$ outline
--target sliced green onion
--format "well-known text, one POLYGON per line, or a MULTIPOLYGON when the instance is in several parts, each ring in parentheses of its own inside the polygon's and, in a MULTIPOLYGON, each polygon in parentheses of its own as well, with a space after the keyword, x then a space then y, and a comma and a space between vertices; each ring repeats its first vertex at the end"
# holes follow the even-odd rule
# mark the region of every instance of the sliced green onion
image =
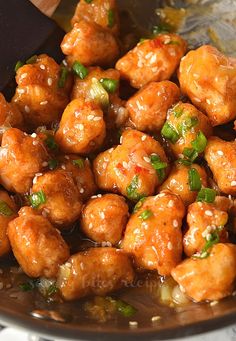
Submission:
POLYGON ((91 86, 89 92, 89 97, 93 100, 94 100, 104 107, 106 108, 109 104, 109 95, 102 85, 96 78, 92 78, 91 86))
POLYGON ((16 73, 23 65, 24 67, 24 63, 22 61, 18 61, 16 64, 14 69, 16 73))
POLYGON ((111 28, 114 26, 115 20, 115 15, 114 11, 110 9, 108 12, 108 27, 111 28))
POLYGON ((62 66, 60 70, 60 76, 58 82, 58 87, 60 88, 64 88, 69 72, 67 68, 64 66, 62 66))
POLYGON ((189 161, 194 162, 195 160, 198 156, 198 152, 192 148, 184 148, 183 153, 183 155, 189 159, 189 161))
POLYGON ((52 150, 57 150, 58 148, 58 147, 57 143, 56 143, 53 135, 49 134, 47 134, 47 138, 44 141, 47 147, 52 150))
POLYGON ((190 191, 199 191, 201 188, 201 180, 200 176, 198 172, 195 168, 191 168, 188 172, 188 181, 190 189, 190 191))
POLYGON ((50 285, 47 290, 47 296, 51 296, 57 293, 58 291, 58 286, 57 288, 56 283, 54 283, 50 285))
POLYGON ((191 142, 191 143, 193 147, 198 153, 202 153, 205 149, 207 145, 207 139, 204 134, 200 131, 199 131, 195 140, 191 142))
POLYGON ((33 55, 33 56, 29 58, 26 62, 26 64, 32 64, 36 63, 37 59, 37 55, 33 55))
POLYGON ((153 216, 153 212, 151 210, 147 209, 143 211, 139 216, 139 218, 143 219, 141 220, 146 220, 152 216, 153 216))
POLYGON ((59 164, 58 160, 54 159, 48 161, 48 166, 50 170, 53 170, 57 168, 59 164))
POLYGON ((84 79, 87 76, 89 72, 87 68, 82 64, 78 61, 74 62, 74 63, 72 67, 72 69, 76 76, 77 75, 80 79, 84 79))
POLYGON ((137 309, 129 304, 121 300, 117 300, 116 303, 116 307, 118 311, 122 316, 127 317, 132 317, 137 311, 137 309))
POLYGON ((87 3, 89 4, 94 0, 83 0, 87 3))
POLYGON ((102 78, 101 80, 100 78, 100 82, 104 88, 108 93, 115 93, 118 88, 119 84, 119 81, 118 80, 106 78, 102 78))
POLYGON ((162 33, 168 33, 172 30, 171 26, 166 23, 161 23, 158 25, 153 26, 152 32, 154 35, 158 35, 162 33))
POLYGON ((133 212, 134 213, 135 213, 141 208, 143 204, 146 199, 146 197, 144 197, 140 199, 134 207, 133 212))
POLYGON ((78 166, 80 168, 84 168, 84 160, 80 159, 77 159, 72 161, 73 165, 78 166))
POLYGON ((202 188, 199 192, 197 197, 197 201, 203 202, 212 203, 215 201, 216 193, 217 192, 213 189, 209 188, 202 188))
POLYGON ((205 245, 201 251, 202 252, 193 255, 192 258, 198 258, 202 259, 206 258, 210 255, 209 250, 210 248, 211 250, 212 246, 220 242, 219 232, 223 229, 222 228, 221 226, 220 228, 218 228, 212 232, 210 234, 210 238, 207 240, 205 237, 206 242, 205 245))
POLYGON ((5 201, 1 200, 0 201, 0 214, 5 216, 9 216, 13 215, 14 212, 13 211, 5 201))
POLYGON ((30 195, 29 198, 31 205, 33 208, 37 208, 42 204, 46 202, 46 198, 45 193, 41 190, 38 192, 36 192, 30 195))
POLYGON ((145 195, 138 193, 139 178, 138 175, 135 175, 132 180, 129 186, 127 186, 126 190, 127 196, 130 200, 134 200, 136 201, 141 199, 146 196, 145 195))
POLYGON ((177 160, 176 163, 181 164, 187 166, 189 166, 193 163, 191 161, 184 158, 181 159, 181 158, 177 160))
POLYGON ((181 42, 172 40, 167 42, 166 41, 165 45, 180 45, 180 43, 181 42))
POLYGON ((184 112, 184 109, 182 108, 180 107, 182 106, 176 105, 173 109, 172 111, 175 117, 177 118, 181 117, 184 112))
POLYGON ((162 128, 161 132, 162 136, 171 141, 171 143, 175 144, 179 139, 180 137, 176 130, 167 122, 166 122, 162 128))
POLYGON ((159 180, 162 181, 165 177, 165 171, 164 169, 168 166, 166 162, 162 162, 159 156, 157 155, 151 155, 150 158, 151 164, 152 166, 156 171, 159 177, 159 180))
POLYGON ((182 135, 183 135, 192 128, 198 124, 198 122, 199 122, 197 117, 187 117, 180 125, 178 128, 179 133, 182 135))
POLYGON ((31 291, 35 289, 36 288, 37 288, 39 281, 39 279, 33 279, 35 280, 30 280, 24 283, 21 283, 19 286, 20 289, 25 292, 31 291))

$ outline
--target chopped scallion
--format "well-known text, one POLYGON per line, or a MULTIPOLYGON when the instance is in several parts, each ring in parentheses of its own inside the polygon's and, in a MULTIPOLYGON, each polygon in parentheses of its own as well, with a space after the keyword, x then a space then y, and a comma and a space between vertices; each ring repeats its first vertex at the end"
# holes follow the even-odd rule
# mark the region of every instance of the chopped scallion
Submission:
POLYGON ((32 64, 36 63, 37 59, 37 55, 33 55, 33 56, 29 58, 26 62, 26 64, 32 64))
POLYGON ((146 197, 144 197, 140 199, 134 207, 133 213, 135 213, 142 207, 144 202, 146 199, 146 197))
POLYGON ((33 289, 37 288, 39 281, 39 279, 33 279, 35 280, 30 280, 26 282, 19 285, 19 288, 23 291, 25 292, 35 290, 33 289))
POLYGON ((87 68, 82 64, 78 61, 74 62, 74 63, 72 67, 73 72, 81 79, 84 79, 88 74, 89 73, 87 68))
POLYGON ((200 131, 199 131, 195 140, 191 142, 191 143, 193 147, 198 153, 202 153, 205 149, 207 145, 207 139, 204 134, 200 131))
POLYGON ((14 69, 16 73, 23 65, 24 67, 24 63, 22 61, 18 61, 15 66, 15 69, 14 69))
POLYGON ((31 205, 33 208, 37 208, 42 204, 46 202, 46 198, 45 193, 41 190, 38 192, 36 192, 30 195, 29 198, 31 205))
POLYGON ((101 78, 103 79, 100 79, 100 82, 104 88, 108 93, 115 93, 119 85, 119 81, 114 79, 105 78, 101 78))
POLYGON ((176 105, 172 110, 175 117, 177 118, 181 117, 184 112, 184 109, 182 108, 180 107, 182 106, 176 105))
POLYGON ((165 175, 165 171, 164 169, 168 166, 166 162, 162 162, 159 156, 157 155, 151 155, 150 158, 152 167, 155 169, 159 177, 159 180, 162 181, 164 179, 165 175))
POLYGON ((89 91, 89 97, 99 103, 102 107, 106 108, 109 104, 109 97, 108 93, 104 88, 102 84, 95 78, 92 78, 91 87, 89 91))
POLYGON ((195 168, 191 168, 188 172, 188 181, 190 189, 190 191, 199 191, 201 188, 201 180, 200 176, 198 172, 195 168))
POLYGON ((64 88, 69 72, 67 68, 64 66, 62 66, 60 72, 60 76, 58 82, 58 87, 60 88, 64 88))
POLYGON ((5 201, 1 200, 0 201, 0 214, 5 216, 9 216, 13 215, 13 211, 5 201))
POLYGON ((73 165, 80 167, 78 168, 83 168, 84 166, 84 160, 80 159, 76 159, 72 161, 73 165))
POLYGON ((146 196, 139 193, 138 194, 139 179, 138 175, 135 175, 132 180, 129 186, 128 185, 126 189, 127 197, 131 200, 135 200, 135 201, 139 200, 143 197, 146 196))
POLYGON ((115 20, 115 14, 113 10, 111 9, 109 10, 108 11, 108 27, 111 28, 114 26, 115 20))
POLYGON ((180 45, 180 42, 178 41, 171 40, 167 42, 166 41, 165 45, 180 45))
POLYGON ((171 143, 175 144, 179 139, 180 137, 177 131, 167 122, 166 122, 162 128, 161 132, 162 136, 166 138, 171 141, 171 143))
POLYGON ((50 170, 53 170, 57 168, 59 164, 58 160, 54 159, 48 161, 48 166, 50 170))
POLYGON ((198 124, 198 118, 196 117, 188 117, 179 125, 178 130, 180 134, 181 135, 183 135, 187 132, 192 128, 198 124))
POLYGON ((89 4, 94 0, 83 0, 87 3, 89 4))
POLYGON ((141 220, 146 220, 152 216, 153 216, 153 212, 150 210, 147 209, 143 211, 139 216, 139 218, 143 219, 141 220))
POLYGON ((47 137, 44 141, 47 147, 52 150, 57 150, 58 148, 58 146, 56 142, 55 141, 54 136, 48 133, 47 132, 47 137))
POLYGON ((181 158, 176 161, 178 164, 186 165, 184 166, 189 166, 193 163, 191 161, 184 158, 181 158))
POLYGON ((222 227, 218 228, 210 233, 210 238, 207 240, 205 237, 206 242, 205 245, 201 251, 202 252, 193 255, 192 258, 198 258, 202 259, 206 258, 210 255, 209 250, 210 249, 216 244, 219 243, 220 239, 219 233, 222 229, 222 227))
POLYGON ((110 302, 115 305, 115 306, 117 310, 122 316, 126 317, 130 317, 134 315, 137 311, 137 309, 124 301, 119 299, 115 299, 111 297, 106 297, 106 300, 110 302))
POLYGON ((153 26, 152 32, 154 35, 158 35, 164 33, 168 33, 172 30, 171 26, 166 23, 161 23, 158 25, 153 26))
POLYGON ((215 201, 216 193, 217 192, 213 189, 209 188, 202 188, 199 192, 197 197, 197 201, 203 202, 212 203, 215 201))
POLYGON ((190 162, 194 162, 195 160, 198 156, 198 152, 192 148, 184 148, 183 153, 184 156, 187 157, 190 162))

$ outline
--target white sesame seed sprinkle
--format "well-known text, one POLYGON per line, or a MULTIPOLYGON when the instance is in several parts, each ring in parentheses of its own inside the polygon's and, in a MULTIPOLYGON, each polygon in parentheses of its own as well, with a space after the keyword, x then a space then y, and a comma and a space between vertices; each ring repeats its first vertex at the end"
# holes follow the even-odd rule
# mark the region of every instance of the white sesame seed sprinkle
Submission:
POLYGON ((236 181, 234 179, 231 183, 231 186, 236 186, 236 181))
POLYGON ((90 121, 94 119, 94 115, 88 115, 87 119, 90 121))
POLYGON ((171 250, 173 249, 173 246, 171 242, 168 242, 167 247, 170 251, 171 250))
POLYGON ((156 322, 160 320, 161 318, 161 316, 153 316, 151 319, 152 322, 156 322))
POLYGON ((77 125, 77 127, 81 132, 84 128, 84 125, 80 123, 80 124, 77 125))
POLYGON ((137 328, 138 326, 138 322, 136 321, 129 321, 129 324, 130 328, 137 328))
POLYGON ((128 169, 128 163, 124 161, 123 162, 122 164, 125 169, 128 169))
POLYGON ((214 306, 218 304, 219 302, 215 300, 215 301, 210 302, 210 306, 214 306))
POLYGON ((167 207, 172 208, 174 205, 174 201, 172 200, 170 200, 167 205, 167 207))
POLYGON ((224 154, 223 151, 219 150, 218 152, 217 150, 217 154, 221 156, 225 155, 224 154))
POLYGON ((29 105, 28 107, 26 104, 24 108, 26 113, 29 113, 30 111, 29 105))
POLYGON ((45 70, 46 69, 45 65, 41 64, 40 67, 41 70, 45 70))
POLYGON ((25 79, 27 77, 27 73, 23 73, 21 76, 22 79, 25 79))
POLYGON ((209 105, 211 105, 211 101, 208 99, 206 99, 206 103, 209 105))
POLYGON ((103 219, 105 219, 105 215, 104 212, 100 212, 100 217, 103 219))
POLYGON ((21 94, 25 93, 25 89, 18 88, 17 91, 17 92, 21 94))
POLYGON ((100 117, 94 117, 93 121, 99 121, 103 119, 100 117))
POLYGON ((37 136, 37 134, 36 133, 32 133, 31 136, 32 138, 36 138, 37 136))
POLYGON ((142 141, 145 141, 147 137, 146 135, 143 135, 141 138, 142 141))
POLYGON ((102 197, 102 194, 98 194, 97 197, 100 198, 102 197))
POLYGON ((173 227, 177 228, 178 226, 179 225, 177 220, 175 220, 177 219, 173 220, 173 227))
POLYGON ((83 194, 85 190, 83 189, 85 188, 82 188, 78 191, 82 194, 83 194))
POLYGON ((63 164, 62 163, 61 168, 64 170, 66 170, 66 166, 63 164))
POLYGON ((48 78, 47 82, 49 86, 52 86, 53 81, 52 78, 48 78))
POLYGON ((213 215, 212 211, 208 210, 206 210, 205 213, 205 215, 209 216, 213 216, 213 215))
POLYGON ((143 159, 145 162, 150 163, 150 158, 146 156, 144 156, 143 159))
POLYGON ((44 105, 48 104, 48 101, 47 100, 45 101, 40 102, 40 105, 44 105))

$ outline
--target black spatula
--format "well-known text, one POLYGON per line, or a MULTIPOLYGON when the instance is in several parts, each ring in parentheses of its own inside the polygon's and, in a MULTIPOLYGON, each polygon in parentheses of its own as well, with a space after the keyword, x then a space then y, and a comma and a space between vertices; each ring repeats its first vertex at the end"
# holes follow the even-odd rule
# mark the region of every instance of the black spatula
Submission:
POLYGON ((63 57, 60 47, 60 43, 65 33, 55 22, 42 13, 28 0, 1 0, 0 3, 0 91, 5 90, 5 94, 10 90, 6 91, 6 87, 14 78, 14 68, 17 61, 20 60, 24 61, 34 54, 42 53, 46 53, 55 58, 59 63, 63 57))

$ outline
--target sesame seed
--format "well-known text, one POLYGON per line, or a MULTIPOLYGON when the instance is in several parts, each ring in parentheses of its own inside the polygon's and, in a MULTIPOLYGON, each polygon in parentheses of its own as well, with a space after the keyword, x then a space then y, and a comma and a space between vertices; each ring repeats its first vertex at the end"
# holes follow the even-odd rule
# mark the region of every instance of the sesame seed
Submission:
POLYGON ((212 102, 208 99, 206 99, 206 103, 210 105, 211 103, 212 102))
POLYGON ((93 223, 90 222, 88 227, 89 229, 93 228, 93 223))
POLYGON ((100 212, 100 217, 103 219, 105 219, 105 215, 104 212, 100 212))
POLYGON ((66 60, 64 59, 62 62, 64 66, 67 66, 68 64, 66 60))
POLYGON ((45 70, 46 69, 45 65, 41 64, 40 67, 41 70, 45 70))
POLYGON ((213 216, 213 215, 212 211, 208 210, 206 210, 205 213, 205 215, 209 216, 213 216))
POLYGON ((120 139, 120 144, 124 143, 123 142, 123 136, 121 136, 120 139))
POLYGON ((147 137, 146 135, 143 135, 141 138, 142 141, 145 141, 147 137))
POLYGON ((105 170, 107 167, 107 163, 105 161, 102 166, 103 169, 105 170))
POLYGON ((32 133, 31 136, 32 138, 36 138, 37 136, 37 134, 36 133, 32 133))
POLYGON ((71 263, 68 262, 66 263, 65 264, 66 267, 71 268, 71 263))
POLYGON ((174 205, 174 201, 172 200, 170 200, 167 205, 167 207, 172 208, 174 205))
POLYGON ((177 225, 179 225, 177 220, 173 220, 173 227, 175 227, 175 228, 179 226, 177 225))
POLYGON ((66 166, 63 164, 62 163, 61 168, 64 170, 66 170, 66 166))
POLYGON ((82 194, 83 194, 85 190, 82 188, 78 191, 82 194))
POLYGON ((219 150, 218 152, 217 150, 217 154, 221 156, 225 155, 224 154, 223 151, 219 150))
POLYGON ((94 119, 94 115, 88 115, 87 119, 90 121, 94 119))
POLYGON ((28 107, 26 104, 24 108, 26 113, 29 113, 30 111, 29 105, 28 107))
POLYGON ((123 162, 122 164, 125 169, 129 168, 128 167, 128 163, 124 161, 123 162))
POLYGON ((80 123, 80 124, 77 125, 77 127, 81 132, 84 128, 84 125, 80 123))
POLYGON ((144 156, 143 159, 145 162, 150 163, 150 158, 146 156, 144 156))
POLYGON ((215 300, 215 301, 210 302, 210 306, 214 306, 218 304, 219 302, 215 300))
POLYGON ((39 143, 39 141, 35 140, 33 140, 33 145, 38 145, 39 143))
POLYGON ((136 321, 129 321, 129 326, 132 328, 137 328, 138 326, 138 322, 136 321))
POLYGON ((160 320, 161 318, 161 316, 153 316, 151 319, 152 322, 156 322, 160 320))
POLYGON ((27 73, 23 73, 21 76, 22 80, 23 79, 27 77, 27 73))
POLYGON ((100 117, 94 117, 93 121, 99 121, 103 119, 100 117))
POLYGON ((98 194, 97 197, 100 198, 102 197, 102 194, 98 194))
POLYGON ((18 88, 17 91, 17 92, 21 94, 25 93, 25 90, 23 89, 18 88))
POLYGON ((234 179, 231 183, 231 186, 236 186, 236 181, 234 179))
POLYGON ((53 81, 52 78, 48 78, 47 82, 49 86, 52 86, 53 81))
POLYGON ((172 243, 170 242, 168 242, 167 247, 170 251, 171 250, 173 249, 172 243))
POLYGON ((48 101, 47 100, 45 101, 40 102, 40 105, 44 105, 48 104, 48 101))

